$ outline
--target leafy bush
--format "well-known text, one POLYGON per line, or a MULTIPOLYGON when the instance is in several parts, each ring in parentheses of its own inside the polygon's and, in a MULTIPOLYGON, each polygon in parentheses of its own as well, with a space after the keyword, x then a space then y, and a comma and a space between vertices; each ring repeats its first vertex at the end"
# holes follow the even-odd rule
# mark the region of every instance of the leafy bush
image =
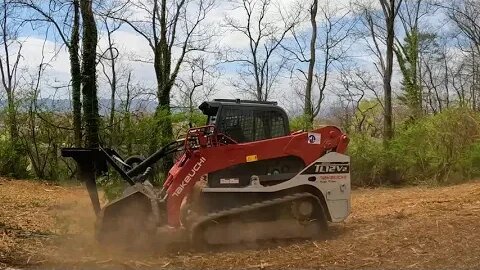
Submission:
POLYGON ((478 114, 466 109, 459 108, 445 111, 437 115, 426 117, 416 122, 397 127, 396 137, 390 142, 388 149, 385 150, 381 142, 377 139, 369 137, 353 135, 349 150, 352 160, 352 175, 354 184, 363 185, 377 185, 389 182, 393 182, 392 179, 382 179, 382 168, 388 167, 393 169, 398 175, 396 180, 401 184, 419 184, 423 183, 436 184, 454 183, 466 179, 480 175, 480 143, 479 139, 480 133, 480 119, 478 114))
POLYGON ((425 181, 429 181, 433 183, 441 183, 454 182, 464 179, 469 168, 466 167, 465 159, 470 153, 472 147, 478 143, 480 132, 478 115, 475 113, 466 109, 454 109, 445 111, 440 114, 426 118, 411 126, 406 128, 403 132, 399 132, 393 144, 391 154, 396 162, 397 168, 404 172, 403 178, 408 182, 412 182, 416 183, 425 181))
POLYGON ((348 153, 351 157, 352 165, 351 171, 352 177, 352 185, 357 186, 374 186, 381 185, 383 182, 382 171, 384 166, 385 154, 381 140, 361 135, 352 135, 348 149, 348 153))
POLYGON ((476 142, 467 152, 461 162, 462 166, 465 168, 464 177, 468 179, 479 177, 480 177, 480 142, 476 142))
POLYGON ((290 119, 290 123, 289 123, 291 131, 306 130, 309 124, 308 123, 308 119, 303 115, 295 117, 294 117, 290 119))
POLYGON ((29 176, 29 172, 27 171, 28 161, 25 155, 21 155, 20 147, 12 144, 8 139, 6 135, 0 134, 0 175, 7 176, 15 178, 26 178, 29 176))
POLYGON ((100 188, 104 191, 104 195, 107 200, 111 201, 120 197, 127 186, 127 183, 117 175, 113 174, 109 177, 101 177, 97 178, 97 182, 100 188))
MULTIPOLYGON (((356 186, 375 186, 393 183, 408 184, 448 184, 480 176, 480 114, 464 108, 449 109, 437 115, 426 116, 420 120, 397 123, 395 136, 386 150, 377 130, 381 130, 381 125, 373 130, 367 125, 362 128, 349 128, 358 132, 349 134, 351 140, 348 151, 352 159, 352 184, 356 186), (393 178, 385 177, 384 168, 390 168, 398 174, 393 178)), ((18 115, 21 122, 25 124, 20 127, 20 135, 19 146, 13 146, 6 133, 0 133, 0 175, 20 178, 33 177, 49 180, 59 181, 71 178, 75 171, 75 163, 69 159, 62 159, 59 154, 61 148, 73 146, 73 135, 58 127, 70 127, 71 115, 60 115, 46 112, 41 114, 41 119, 33 119, 34 114, 21 113, 18 115)), ((133 155, 142 155, 147 156, 172 138, 164 138, 158 127, 159 123, 172 122, 174 138, 183 137, 189 127, 190 122, 194 126, 203 126, 207 120, 199 111, 174 113, 172 115, 136 113, 116 113, 115 128, 106 127, 101 129, 102 142, 116 149, 126 157, 133 155)), ((98 179, 108 198, 112 198, 120 194, 124 186, 122 181, 113 173, 110 178, 98 179)), ((157 166, 151 181, 157 184, 161 183, 169 166, 157 166)), ((290 122, 291 130, 300 130, 306 127, 306 119, 302 116, 292 118, 290 122)), ((377 123, 377 118, 368 116, 365 120, 377 123)))

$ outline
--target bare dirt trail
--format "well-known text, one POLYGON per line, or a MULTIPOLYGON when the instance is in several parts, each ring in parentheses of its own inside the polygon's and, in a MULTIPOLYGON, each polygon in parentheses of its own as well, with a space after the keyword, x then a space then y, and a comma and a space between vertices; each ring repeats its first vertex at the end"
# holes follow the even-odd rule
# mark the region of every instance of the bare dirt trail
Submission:
POLYGON ((94 267, 102 269, 162 268, 229 269, 263 268, 270 269, 301 268, 386 268, 395 269, 402 268, 423 269, 480 268, 480 182, 473 182, 455 186, 435 188, 416 187, 393 189, 357 190, 352 195, 352 214, 344 224, 331 225, 332 237, 326 241, 300 241, 291 243, 273 244, 234 250, 201 253, 187 252, 176 254, 125 255, 110 253, 98 247, 93 239, 94 216, 86 193, 82 187, 59 187, 27 181, 11 181, 0 178, 0 267, 13 266, 24 268, 61 269, 90 269, 94 267))

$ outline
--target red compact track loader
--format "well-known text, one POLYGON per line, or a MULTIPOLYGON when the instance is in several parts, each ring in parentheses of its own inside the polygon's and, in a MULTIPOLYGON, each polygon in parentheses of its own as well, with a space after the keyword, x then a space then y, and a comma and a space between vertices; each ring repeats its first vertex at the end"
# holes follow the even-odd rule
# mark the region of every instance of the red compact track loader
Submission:
POLYGON ((213 101, 201 103, 200 109, 208 118, 206 126, 189 129, 185 138, 168 144, 148 158, 132 157, 124 159, 114 150, 100 147, 95 149, 75 148, 62 149, 62 156, 74 158, 78 165, 80 178, 85 182, 97 217, 96 232, 97 239, 102 243, 132 247, 181 242, 212 245, 229 244, 262 240, 317 237, 327 230, 327 222, 341 222, 348 216, 350 211, 350 159, 345 154, 349 138, 338 128, 333 126, 325 126, 310 132, 290 132, 287 114, 274 102, 264 102, 218 99, 213 101), (101 209, 97 192, 96 177, 107 173, 109 165, 130 185, 119 199, 110 202, 101 209), (177 159, 161 189, 153 187, 148 180, 153 165, 166 156, 176 153, 177 159))

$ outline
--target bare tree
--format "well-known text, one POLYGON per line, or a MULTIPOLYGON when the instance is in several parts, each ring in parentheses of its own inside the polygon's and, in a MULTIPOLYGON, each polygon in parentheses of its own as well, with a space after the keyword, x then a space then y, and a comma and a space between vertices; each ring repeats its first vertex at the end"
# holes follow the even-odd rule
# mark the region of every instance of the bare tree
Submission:
POLYGON ((18 150, 18 139, 19 135, 18 130, 17 112, 15 95, 18 81, 17 74, 19 68, 19 64, 22 57, 21 53, 23 44, 18 38, 19 33, 21 29, 21 23, 13 19, 19 15, 15 13, 15 8, 13 3, 9 1, 3 1, 0 8, 0 26, 1 36, 0 45, 3 51, 0 55, 0 73, 2 86, 7 96, 7 124, 9 131, 10 139, 15 148, 18 150))
POLYGON ((25 152, 29 157, 31 165, 36 176, 41 179, 51 179, 57 176, 54 172, 58 169, 58 156, 57 151, 61 143, 64 143, 63 138, 58 134, 64 131, 59 127, 43 121, 44 117, 40 117, 40 110, 38 102, 40 94, 41 83, 46 79, 43 76, 45 71, 57 55, 56 53, 49 57, 45 54, 47 38, 49 34, 48 29, 45 33, 45 38, 41 50, 41 59, 36 70, 26 70, 23 72, 26 83, 19 86, 27 89, 28 97, 28 107, 24 124, 19 130, 25 152))
POLYGON ((98 39, 96 23, 92 7, 92 0, 80 0, 80 9, 82 17, 83 34, 82 47, 82 84, 83 104, 83 108, 85 123, 85 131, 86 139, 85 143, 87 147, 97 147, 99 144, 99 122, 98 107, 96 70, 97 56, 96 51, 98 39))
POLYGON ((423 101, 422 90, 420 80, 421 69, 420 60, 421 40, 424 36, 420 28, 420 20, 431 11, 429 3, 424 0, 404 0, 402 5, 400 6, 399 17, 405 33, 405 37, 403 42, 396 37, 395 38, 396 41, 394 49, 403 78, 403 94, 400 99, 408 106, 411 112, 411 117, 416 118, 421 117, 423 110, 422 99, 423 101))
MULTIPOLYGON (((403 0, 379 0, 378 3, 382 9, 379 10, 372 6, 359 5, 363 14, 364 23, 369 33, 366 39, 369 48, 377 59, 375 66, 383 81, 383 113, 384 117, 383 126, 383 140, 385 149, 389 149, 390 142, 394 136, 392 97, 392 80, 394 60, 395 30, 395 22, 403 0)), ((397 185, 400 180, 397 176, 394 167, 386 163, 384 167, 384 178, 397 185)))
POLYGON ((232 2, 235 10, 241 10, 243 17, 239 18, 229 17, 225 17, 225 23, 228 30, 238 33, 248 41, 248 49, 229 49, 225 54, 224 58, 227 63, 239 63, 243 68, 240 72, 240 78, 234 81, 233 86, 243 92, 254 97, 259 101, 268 100, 280 73, 285 69, 286 59, 278 53, 279 49, 287 34, 298 22, 300 18, 299 12, 295 12, 287 13, 278 8, 275 13, 272 9, 273 4, 271 0, 240 0, 232 2))
POLYGON ((119 30, 123 23, 123 21, 116 19, 112 19, 112 17, 117 17, 122 16, 122 13, 125 12, 124 3, 115 1, 103 1, 96 12, 99 16, 106 36, 107 43, 107 47, 99 56, 99 62, 102 68, 102 72, 107 81, 110 88, 110 112, 108 124, 110 131, 110 144, 112 144, 114 139, 115 127, 114 120, 115 122, 115 115, 118 86, 120 80, 118 76, 119 70, 119 64, 117 63, 119 59, 119 52, 113 36, 116 31, 119 30))
MULTIPOLYGON (((450 38, 444 35, 430 34, 423 34, 420 39, 419 76, 421 85, 425 92, 424 95, 425 111, 428 113, 438 113, 449 107, 451 103, 451 96, 452 84, 455 80, 456 75, 452 74, 453 71, 458 64, 452 56, 451 53, 452 48, 447 44, 450 42, 450 38)), ((458 100, 462 100, 460 96, 458 100)))
POLYGON ((356 19, 349 18, 350 10, 327 3, 319 6, 318 1, 314 0, 309 10, 310 23, 312 28, 310 37, 307 37, 302 28, 292 27, 293 42, 289 45, 281 46, 292 56, 289 62, 293 62, 291 69, 294 73, 300 73, 299 81, 305 81, 305 90, 300 94, 304 100, 304 114, 306 118, 306 129, 312 129, 314 118, 319 114, 332 71, 335 62, 339 63, 347 58, 347 51, 350 46, 347 42, 357 21, 356 19), (317 13, 320 13, 320 22, 317 23, 317 13), (318 88, 318 94, 313 91, 314 85, 318 88), (306 72, 303 67, 308 62, 308 67, 306 72))
MULTIPOLYGON (((313 71, 314 72, 316 57, 316 50, 317 28, 317 24, 316 20, 318 9, 318 0, 314 0, 310 9, 310 20, 312 28, 311 38, 310 43, 310 56, 307 77, 307 81, 305 91, 304 114, 308 117, 309 129, 313 128, 313 118, 317 115, 314 115, 315 113, 312 102, 313 71)), ((320 106, 323 94, 323 91, 321 91, 319 99, 318 98, 317 108, 320 109, 320 106)))
POLYGON ((135 101, 138 101, 145 97, 146 89, 142 86, 140 82, 136 81, 132 70, 127 67, 122 74, 125 74, 126 80, 117 88, 119 101, 117 115, 121 115, 114 124, 116 134, 110 134, 115 137, 116 147, 124 147, 124 149, 129 156, 140 150, 134 148, 135 141, 138 141, 138 132, 135 128, 135 122, 136 114, 140 109, 141 105, 135 104, 135 101))
POLYGON ((369 47, 378 59, 378 63, 375 64, 377 70, 382 77, 383 81, 384 99, 384 141, 386 145, 394 137, 392 100, 392 79, 394 59, 395 26, 395 22, 403 0, 378 0, 382 10, 379 12, 372 8, 363 6, 362 8, 364 15, 365 23, 370 33, 371 42, 369 42, 369 47))
POLYGON ((125 115, 124 120, 124 125, 123 130, 126 131, 126 143, 125 141, 127 153, 128 155, 132 155, 133 135, 132 129, 131 108, 131 102, 134 97, 134 95, 131 82, 132 80, 132 74, 131 70, 128 74, 128 75, 126 83, 125 100, 123 101, 124 115, 125 115))
POLYGON ((193 124, 193 117, 195 109, 201 101, 208 100, 216 91, 216 86, 219 75, 219 72, 217 68, 217 63, 208 60, 208 55, 199 55, 199 56, 187 61, 188 67, 185 67, 184 71, 179 77, 177 84, 179 91, 179 95, 177 99, 177 103, 179 107, 187 109, 188 113, 189 123, 193 124))
POLYGON ((439 5, 445 9, 447 14, 450 19, 473 45, 473 46, 477 53, 480 53, 480 19, 478 15, 480 11, 480 3, 475 0, 459 0, 453 2, 449 1, 439 5))
MULTIPOLYGON (((445 12, 461 35, 457 35, 458 45, 469 61, 465 62, 464 64, 466 68, 470 69, 471 81, 470 91, 468 99, 471 106, 474 110, 480 110, 480 71, 479 73, 480 67, 480 19, 478 15, 480 11, 480 4, 478 1, 470 0, 460 0, 452 2, 448 1, 439 5, 447 11, 445 12)), ((459 88, 457 86, 457 93, 459 88)))
MULTIPOLYGON (((163 116, 153 134, 160 134, 164 144, 172 139, 173 132, 170 116, 170 105, 171 93, 182 65, 187 55, 197 51, 207 51, 211 45, 214 34, 213 28, 208 28, 205 20, 210 11, 215 7, 215 0, 180 0, 169 3, 165 0, 142 0, 138 1, 128 1, 126 8, 131 11, 123 16, 116 18, 123 21, 147 41, 153 53, 153 64, 156 76, 158 106, 156 112, 157 118, 163 116), (137 14, 143 14, 140 18, 137 14)), ((158 147, 157 135, 151 141, 152 151, 158 147)))
POLYGON ((67 47, 70 59, 70 68, 72 89, 73 117, 74 134, 76 147, 80 147, 82 143, 82 117, 81 113, 82 108, 81 97, 81 63, 79 54, 80 42, 80 9, 79 0, 49 0, 47 4, 39 1, 31 0, 15 0, 16 3, 33 11, 34 13, 26 12, 30 17, 26 20, 34 23, 45 22, 53 26, 62 43, 67 47))

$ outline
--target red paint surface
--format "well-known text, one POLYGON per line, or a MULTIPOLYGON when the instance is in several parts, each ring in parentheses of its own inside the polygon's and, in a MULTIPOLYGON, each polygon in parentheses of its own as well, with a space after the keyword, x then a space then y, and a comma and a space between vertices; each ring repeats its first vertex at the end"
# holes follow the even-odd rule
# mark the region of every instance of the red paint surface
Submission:
POLYGON ((164 185, 167 189, 168 199, 167 198, 168 223, 171 227, 180 227, 180 208, 183 198, 191 192, 195 183, 200 180, 201 176, 208 173, 227 168, 234 165, 241 164, 246 162, 246 157, 250 155, 256 155, 259 160, 263 160, 276 158, 293 155, 303 159, 306 166, 325 154, 328 149, 340 153, 344 153, 348 144, 348 137, 337 128, 333 126, 326 126, 313 131, 312 132, 321 134, 321 144, 308 144, 308 132, 297 132, 286 136, 265 140, 253 142, 234 144, 220 144, 219 139, 222 135, 214 132, 206 137, 204 131, 208 129, 212 132, 212 127, 202 127, 189 130, 186 143, 186 151, 171 169, 168 177, 164 185), (190 149, 188 145, 188 138, 198 138, 200 147, 196 149, 190 149), (176 192, 182 185, 183 181, 183 191, 176 196, 176 192), (197 165, 203 156, 205 160, 200 167, 197 165), (190 180, 187 184, 186 179, 190 180))

